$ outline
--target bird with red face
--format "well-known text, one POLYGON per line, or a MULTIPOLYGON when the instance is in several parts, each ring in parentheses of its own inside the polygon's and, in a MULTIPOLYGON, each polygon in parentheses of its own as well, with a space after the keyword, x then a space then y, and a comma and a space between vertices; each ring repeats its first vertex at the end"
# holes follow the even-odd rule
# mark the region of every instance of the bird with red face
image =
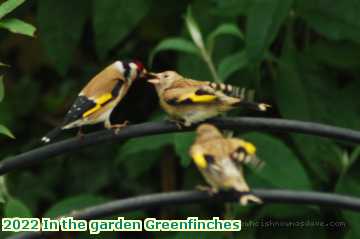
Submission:
POLYGON ((67 113, 61 125, 54 129, 41 139, 41 142, 48 143, 63 130, 74 128, 80 128, 85 125, 90 125, 104 122, 105 129, 116 129, 117 133, 121 127, 126 126, 127 121, 122 124, 111 124, 110 119, 110 115, 117 104, 121 101, 128 91, 134 81, 139 78, 146 77, 147 72, 142 63, 138 61, 115 61, 91 79, 87 85, 83 88, 67 113))

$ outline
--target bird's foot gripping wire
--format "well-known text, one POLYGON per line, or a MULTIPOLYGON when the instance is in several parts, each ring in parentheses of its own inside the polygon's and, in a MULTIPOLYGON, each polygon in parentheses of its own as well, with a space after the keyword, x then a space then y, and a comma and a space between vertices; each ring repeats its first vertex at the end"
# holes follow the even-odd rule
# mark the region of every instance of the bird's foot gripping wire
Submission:
POLYGON ((84 133, 82 132, 82 128, 80 127, 77 133, 77 137, 81 140, 85 139, 84 138, 84 133))
POLYGON ((207 186, 201 185, 197 185, 196 188, 196 190, 207 192, 210 196, 216 195, 214 194, 218 193, 218 190, 214 188, 207 186))
POLYGON ((114 130, 114 132, 116 135, 119 134, 120 130, 128 125, 129 121, 126 120, 124 123, 120 124, 114 124, 110 125, 110 126, 109 128, 114 130))
POLYGON ((247 194, 240 196, 239 201, 242 206, 246 206, 248 203, 249 202, 253 202, 259 204, 263 203, 263 201, 261 199, 256 196, 252 194, 247 194))

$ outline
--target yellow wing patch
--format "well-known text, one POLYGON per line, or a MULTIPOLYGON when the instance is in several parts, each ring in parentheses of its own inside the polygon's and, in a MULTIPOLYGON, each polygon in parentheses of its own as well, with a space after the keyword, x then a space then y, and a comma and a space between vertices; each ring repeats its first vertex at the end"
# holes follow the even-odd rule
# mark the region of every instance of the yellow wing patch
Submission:
POLYGON ((253 155, 256 153, 256 147, 251 143, 241 140, 240 139, 239 144, 242 148, 243 147, 248 154, 253 155))
POLYGON ((101 108, 101 105, 107 102, 111 99, 112 99, 112 94, 110 93, 106 93, 108 94, 105 94, 101 96, 95 100, 96 104, 95 106, 84 113, 83 116, 84 118, 87 117, 95 112, 101 108))
POLYGON ((105 103, 111 99, 112 98, 112 94, 110 93, 106 93, 108 94, 105 94, 96 99, 95 102, 100 105, 104 104, 105 103))
POLYGON ((188 100, 188 99, 195 103, 208 103, 213 101, 218 98, 216 97, 218 96, 210 95, 196 95, 195 93, 191 93, 182 96, 178 98, 177 102, 182 102, 188 100))
POLYGON ((193 157, 193 159, 196 165, 200 168, 205 169, 207 166, 207 162, 203 154, 199 153, 196 153, 193 157))

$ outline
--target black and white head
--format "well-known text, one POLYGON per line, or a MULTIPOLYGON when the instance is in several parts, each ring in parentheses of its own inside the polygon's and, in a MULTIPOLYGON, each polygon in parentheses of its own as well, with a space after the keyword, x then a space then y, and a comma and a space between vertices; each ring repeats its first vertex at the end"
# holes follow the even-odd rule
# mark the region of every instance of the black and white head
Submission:
POLYGON ((126 80, 131 82, 137 79, 146 75, 146 71, 143 65, 140 61, 135 60, 129 61, 124 61, 116 61, 114 64, 114 65, 119 72, 123 75, 126 80))

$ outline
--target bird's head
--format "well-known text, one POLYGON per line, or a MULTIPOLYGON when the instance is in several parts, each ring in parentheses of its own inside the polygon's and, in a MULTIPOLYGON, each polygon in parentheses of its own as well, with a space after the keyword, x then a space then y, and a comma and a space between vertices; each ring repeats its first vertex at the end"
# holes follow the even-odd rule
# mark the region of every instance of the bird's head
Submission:
POLYGON ((140 61, 136 60, 124 61, 126 60, 122 61, 116 61, 114 64, 116 68, 125 78, 127 80, 131 82, 139 78, 146 77, 144 76, 148 73, 147 72, 143 65, 140 61))
POLYGON ((214 126, 210 124, 202 124, 196 129, 197 138, 203 140, 213 139, 215 138, 222 137, 222 135, 220 131, 214 126))
POLYGON ((158 89, 160 90, 165 89, 171 86, 173 83, 175 81, 182 78, 183 77, 176 72, 174 71, 164 71, 166 72, 156 73, 150 73, 148 74, 149 76, 148 82, 152 84, 158 89))

